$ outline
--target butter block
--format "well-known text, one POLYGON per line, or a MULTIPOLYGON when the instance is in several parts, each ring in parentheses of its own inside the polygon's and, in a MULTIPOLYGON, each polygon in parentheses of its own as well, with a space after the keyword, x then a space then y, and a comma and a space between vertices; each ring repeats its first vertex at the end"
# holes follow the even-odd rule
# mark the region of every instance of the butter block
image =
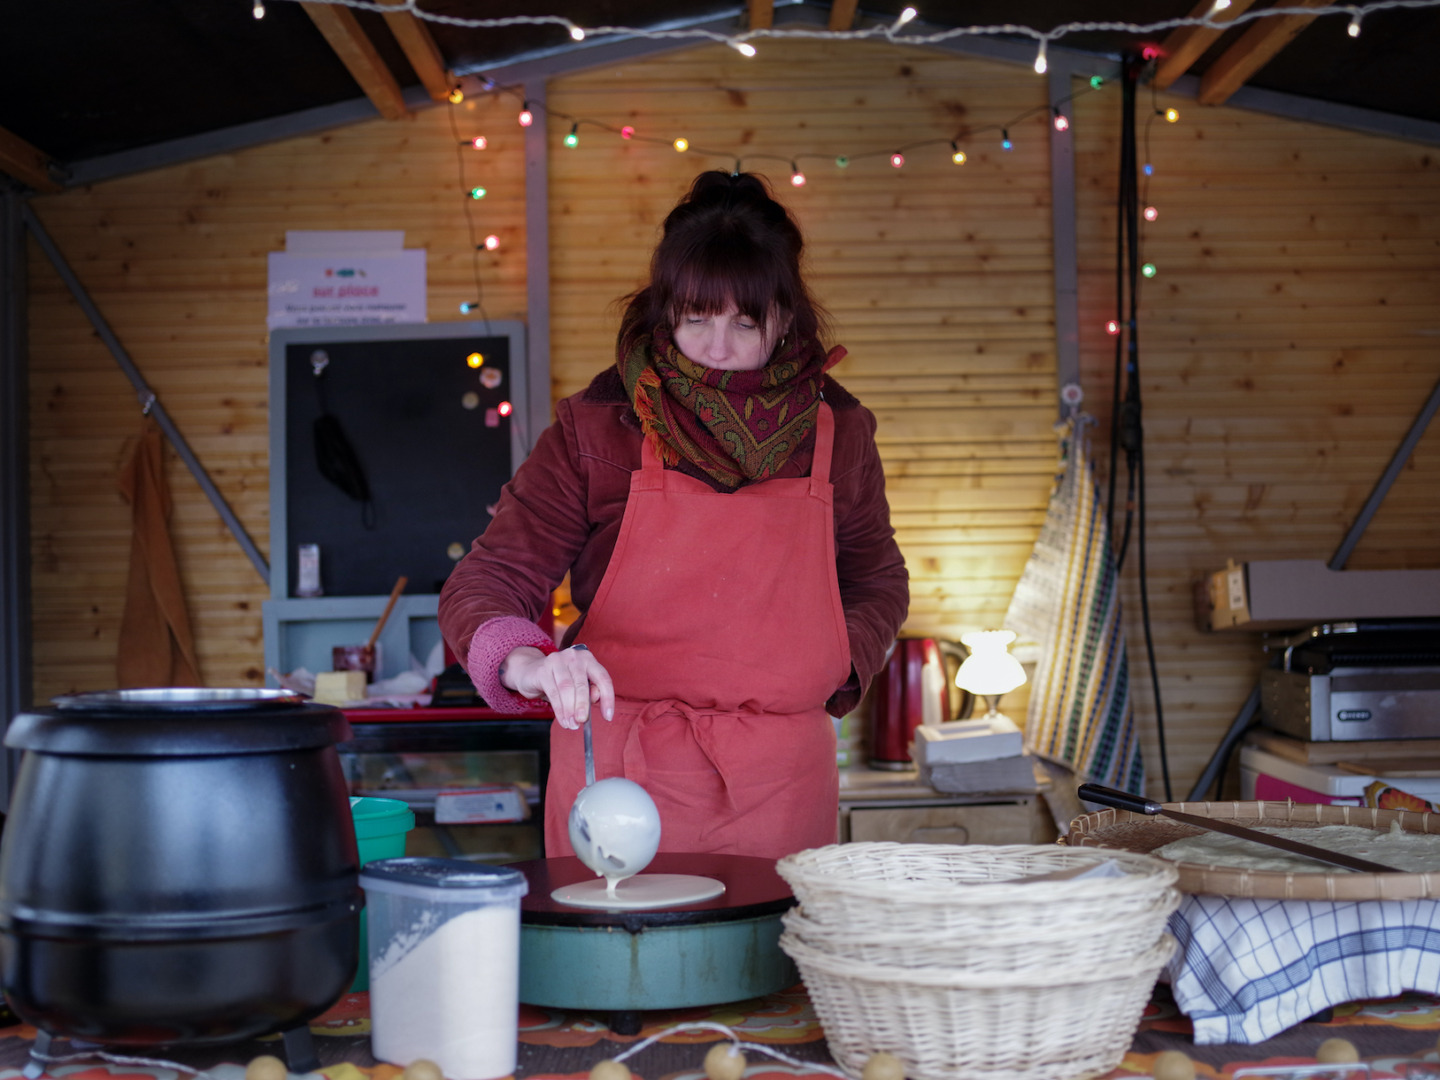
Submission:
POLYGON ((366 672, 347 670, 317 673, 314 700, 323 704, 340 705, 365 698, 366 684, 366 672))

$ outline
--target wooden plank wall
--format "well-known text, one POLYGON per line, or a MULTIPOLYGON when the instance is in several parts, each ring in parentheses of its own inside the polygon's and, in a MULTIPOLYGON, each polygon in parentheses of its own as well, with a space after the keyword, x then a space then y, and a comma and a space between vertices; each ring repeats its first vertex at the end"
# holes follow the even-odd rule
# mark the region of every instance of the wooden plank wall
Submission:
MULTIPOLYGON (((877 413, 895 523, 914 579, 910 632, 950 637, 999 622, 1043 515, 1054 458, 1055 391, 1047 136, 1043 111, 1011 127, 1015 150, 1001 152, 995 126, 1045 103, 1045 83, 1027 68, 875 43, 787 43, 748 61, 718 45, 556 79, 550 86, 553 396, 576 392, 611 359, 619 298, 640 283, 660 219, 699 169, 733 163, 580 126, 578 148, 563 148, 569 115, 736 154, 769 176, 808 232, 813 282, 850 354, 835 374, 877 413), (942 145, 909 151, 903 170, 862 154, 935 137, 942 145), (952 165, 948 137, 968 126, 966 166, 952 165), (808 184, 791 189, 789 160, 800 152, 808 184)), ((1191 579, 1231 558, 1329 557, 1434 380, 1440 204, 1433 150, 1181 101, 1182 123, 1150 126, 1151 194, 1162 215, 1146 232, 1146 251, 1162 271, 1143 291, 1142 368, 1147 409, 1150 596, 1175 785, 1183 795, 1247 693, 1260 658, 1257 635, 1202 635, 1190 618, 1191 579)), ((430 319, 454 319, 474 289, 455 138, 486 134, 491 148, 468 157, 467 185, 484 182, 490 197, 469 207, 504 244, 479 262, 489 316, 524 317, 523 166, 517 102, 502 96, 393 123, 377 121, 35 200, 34 206, 263 550, 267 545, 265 252, 282 249, 285 229, 404 228, 407 246, 429 249, 430 319)), ((31 262, 36 696, 111 686, 130 522, 113 480, 140 422, 133 394, 38 251, 31 262)), ((207 683, 252 685, 262 680, 259 606, 267 593, 181 466, 171 460, 177 540, 207 683)), ((1100 327, 1113 311, 1114 192, 1120 111, 1118 87, 1107 87, 1074 103, 1081 251, 1083 376, 1103 462, 1112 351, 1100 327)), ((1429 434, 1352 561, 1353 566, 1440 566, 1432 505, 1440 463, 1440 436, 1429 434)), ((1156 750, 1132 556, 1125 575, 1131 666, 1154 775, 1156 750)))
MULTIPOLYGON (((700 169, 741 167, 766 175, 806 230, 811 286, 835 319, 835 340, 850 351, 833 374, 876 413, 893 519, 913 580, 908 633, 954 638, 966 630, 999 625, 1042 516, 1055 459, 1055 358, 1045 83, 1028 69, 885 44, 770 43, 752 60, 719 45, 558 79, 549 88, 552 110, 657 135, 660 146, 580 129, 581 147, 551 155, 553 368, 558 394, 578 390, 613 357, 618 298, 643 280, 660 221, 700 169), (668 141, 680 135, 719 154, 675 153, 668 141), (1039 112, 1009 126, 1014 150, 1001 150, 1001 127, 1038 106, 1039 112), (891 166, 889 151, 925 140, 932 144, 907 150, 903 169, 891 166), (969 161, 954 165, 950 138, 969 129, 959 141, 969 161), (804 187, 791 186, 792 159, 808 177, 804 187)), ((552 116, 552 145, 569 130, 570 120, 552 116)))
MULTIPOLYGON (((1263 658, 1260 633, 1201 633, 1192 622, 1191 584, 1228 560, 1331 558, 1440 374, 1440 153, 1433 148, 1150 94, 1142 88, 1137 122, 1141 159, 1154 167, 1142 190, 1159 217, 1143 227, 1143 259, 1155 263, 1157 276, 1141 285, 1139 353, 1144 413, 1150 611, 1176 797, 1184 796, 1254 685, 1263 658), (1152 115, 1173 105, 1181 114, 1176 124, 1152 115)), ((1119 110, 1114 96, 1094 94, 1075 100, 1083 381, 1101 425, 1096 447, 1105 453, 1115 348, 1102 327, 1114 314, 1115 196, 1119 157, 1119 110)), ((1349 561, 1350 569, 1439 568, 1440 424, 1433 424, 1349 561)), ((1156 758, 1153 696, 1142 643, 1137 556, 1132 550, 1123 573, 1130 669, 1153 777, 1156 758)))
MULTIPOLYGON (((460 319, 459 302, 476 299, 467 209, 481 237, 495 231, 503 247, 478 254, 486 313, 493 318, 523 318, 525 303, 523 134, 508 102, 485 99, 453 108, 436 108, 395 123, 379 120, 34 199, 32 207, 262 552, 269 553, 266 290, 267 252, 284 250, 286 230, 367 228, 404 230, 406 247, 427 249, 430 320, 460 319), (461 149, 458 141, 486 133, 488 150, 461 149), (473 204, 461 189, 483 182, 489 195, 473 204)), ((43 255, 31 242, 32 524, 36 701, 67 691, 111 688, 129 555, 130 515, 114 483, 142 422, 134 392, 43 255)), ((269 592, 172 450, 166 468, 175 503, 172 523, 204 681, 213 687, 262 684, 261 604, 269 592)))

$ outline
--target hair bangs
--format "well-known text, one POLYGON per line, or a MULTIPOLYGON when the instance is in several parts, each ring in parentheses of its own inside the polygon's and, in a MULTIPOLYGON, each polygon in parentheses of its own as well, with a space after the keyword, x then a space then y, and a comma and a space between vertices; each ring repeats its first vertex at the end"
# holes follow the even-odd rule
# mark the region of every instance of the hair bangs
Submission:
POLYGON ((684 314, 717 315, 733 304, 739 313, 763 328, 771 322, 778 310, 788 311, 793 308, 793 284, 784 273, 785 267, 763 250, 749 243, 742 237, 722 233, 706 238, 677 261, 666 313, 672 323, 684 314))

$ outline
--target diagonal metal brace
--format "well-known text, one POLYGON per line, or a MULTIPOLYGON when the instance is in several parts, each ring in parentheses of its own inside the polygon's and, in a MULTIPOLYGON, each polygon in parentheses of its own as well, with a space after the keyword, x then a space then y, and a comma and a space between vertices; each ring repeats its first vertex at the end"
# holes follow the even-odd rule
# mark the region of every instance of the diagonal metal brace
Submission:
POLYGON ((153 416, 215 509, 259 573, 263 582, 268 586, 270 575, 268 563, 205 470, 124 348, 42 224, 28 205, 22 204, 20 212, 25 226, 31 233, 136 391, 143 413, 153 416))

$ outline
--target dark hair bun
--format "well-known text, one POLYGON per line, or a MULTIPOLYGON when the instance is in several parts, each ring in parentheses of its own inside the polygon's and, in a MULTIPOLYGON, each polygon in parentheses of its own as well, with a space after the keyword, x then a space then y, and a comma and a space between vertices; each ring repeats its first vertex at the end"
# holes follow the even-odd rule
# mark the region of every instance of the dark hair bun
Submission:
POLYGON ((751 173, 729 173, 718 170, 711 170, 698 175, 677 209, 687 207, 697 211, 717 207, 748 208, 759 212, 767 222, 776 223, 787 217, 783 206, 774 200, 764 180, 751 173))

